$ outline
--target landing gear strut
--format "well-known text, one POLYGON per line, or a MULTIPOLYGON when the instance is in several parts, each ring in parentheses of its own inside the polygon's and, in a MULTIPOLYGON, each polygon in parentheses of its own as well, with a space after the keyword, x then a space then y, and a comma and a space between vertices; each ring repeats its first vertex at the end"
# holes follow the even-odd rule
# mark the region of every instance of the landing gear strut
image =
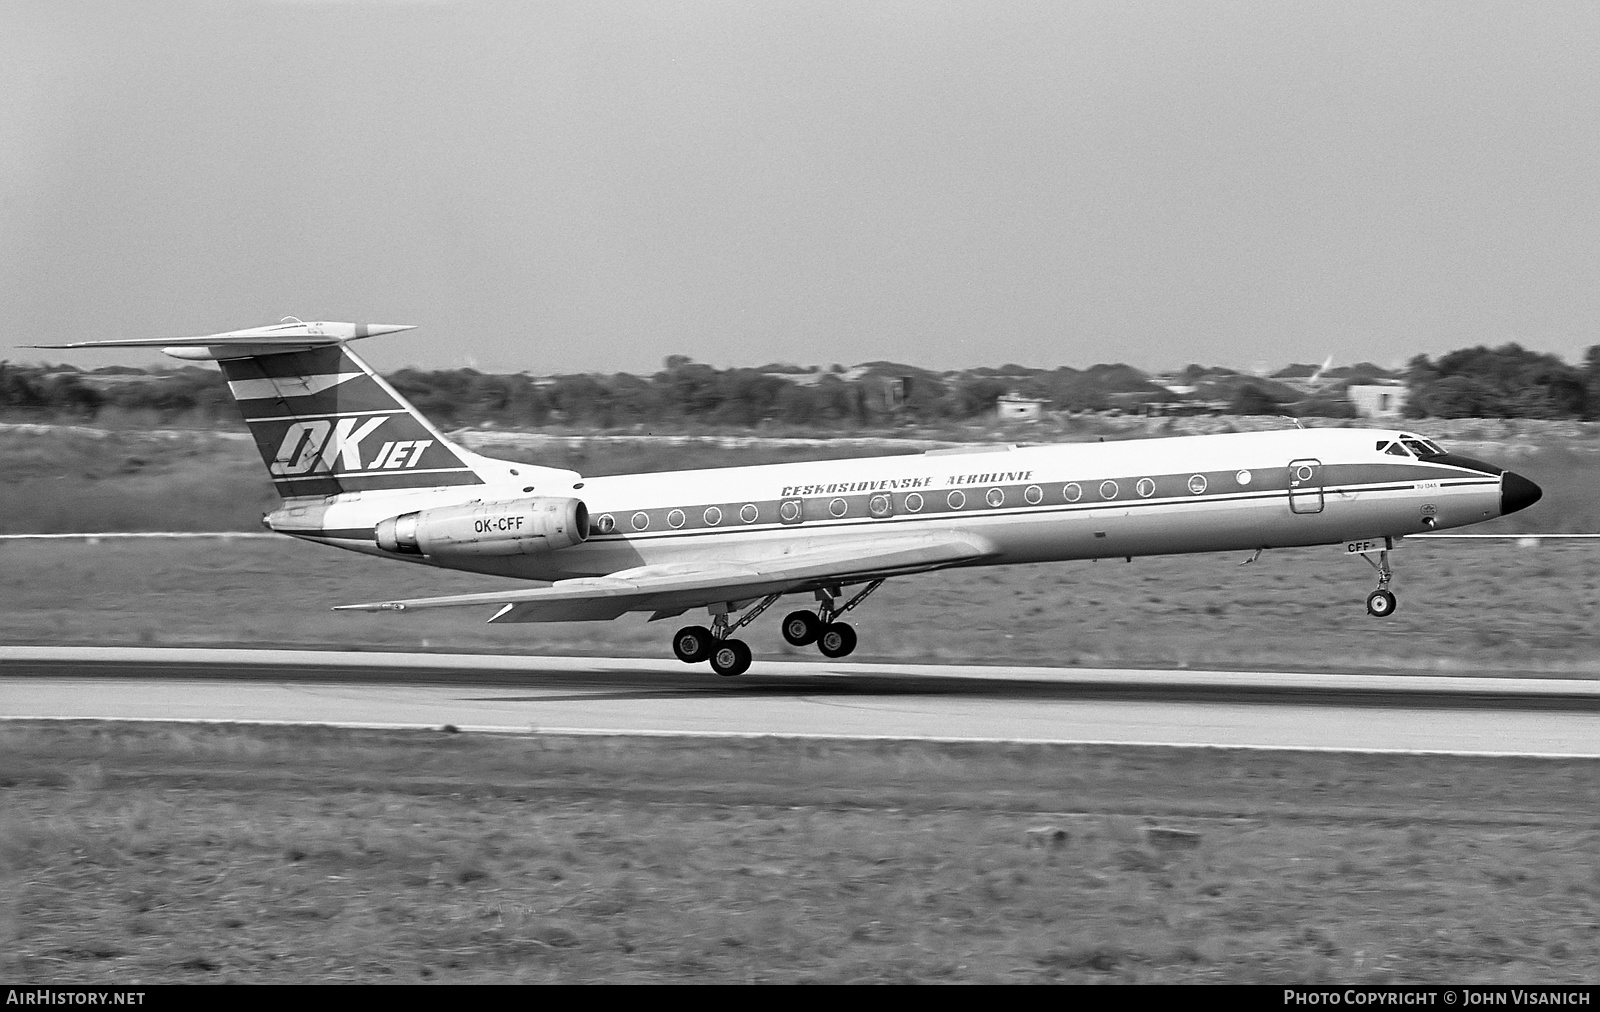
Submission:
POLYGON ((1389 552, 1387 548, 1379 552, 1379 561, 1374 563, 1368 554, 1362 556, 1378 572, 1378 587, 1366 597, 1366 608, 1369 615, 1382 618, 1393 614, 1397 607, 1397 597, 1387 589, 1392 576, 1388 558, 1389 552))

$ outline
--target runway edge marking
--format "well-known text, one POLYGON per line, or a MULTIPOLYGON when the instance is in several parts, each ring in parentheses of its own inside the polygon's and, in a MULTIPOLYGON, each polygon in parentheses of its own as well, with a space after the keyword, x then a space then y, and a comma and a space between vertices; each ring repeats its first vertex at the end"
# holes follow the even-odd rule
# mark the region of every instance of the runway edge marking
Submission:
POLYGON ((675 731, 640 729, 608 729, 529 726, 451 725, 408 723, 300 721, 289 720, 141 717, 66 717, 21 715, 0 717, 0 722, 125 723, 237 726, 325 727, 368 730, 443 731, 445 726, 455 727, 457 732, 531 736, 550 735, 577 737, 644 737, 698 739, 829 741, 860 743, 921 742, 939 744, 1064 745, 1104 747, 1159 748, 1228 751, 1428 756, 1471 758, 1600 759, 1600 753, 1488 751, 1476 750, 1345 748, 1326 746, 1267 745, 1070 739, 892 735, 862 735, 791 732, 675 731))
MULTIPOLYGON (((1417 693, 1462 692, 1517 695, 1600 696, 1600 679, 1576 677, 1533 677, 1431 673, 1282 672, 1090 667, 1047 667, 1032 665, 950 665, 921 662, 862 662, 763 660, 757 675, 806 676, 892 675, 1061 684, 1201 688, 1292 688, 1297 690, 1382 691, 1417 693)), ((205 665, 216 664, 268 668, 303 664, 333 668, 380 668, 545 673, 555 670, 588 674, 626 673, 676 673, 682 669, 676 661, 651 658, 226 648, 0 645, 0 676, 4 676, 6 662, 205 665)))

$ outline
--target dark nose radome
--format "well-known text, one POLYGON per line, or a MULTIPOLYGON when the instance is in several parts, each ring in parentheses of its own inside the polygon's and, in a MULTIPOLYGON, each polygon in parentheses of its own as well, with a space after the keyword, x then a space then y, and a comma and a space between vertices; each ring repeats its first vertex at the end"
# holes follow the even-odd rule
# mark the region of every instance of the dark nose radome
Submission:
POLYGON ((1501 514, 1505 515, 1516 512, 1534 504, 1542 497, 1542 489, 1535 483, 1511 471, 1505 471, 1501 476, 1501 514))

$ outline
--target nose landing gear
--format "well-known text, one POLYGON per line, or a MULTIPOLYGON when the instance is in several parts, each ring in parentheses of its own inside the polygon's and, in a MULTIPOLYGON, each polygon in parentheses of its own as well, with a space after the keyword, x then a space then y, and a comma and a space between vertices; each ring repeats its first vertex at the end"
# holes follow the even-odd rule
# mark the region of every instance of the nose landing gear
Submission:
POLYGON ((1368 614, 1377 617, 1386 617, 1392 614, 1397 606, 1397 599, 1395 595, 1386 589, 1378 589, 1369 594, 1366 600, 1366 607, 1368 614))
MULTIPOLYGON (((1387 589, 1392 576, 1388 558, 1389 550, 1386 548, 1378 552, 1379 561, 1374 562, 1368 553, 1361 556, 1378 572, 1378 587, 1366 597, 1366 610, 1369 615, 1381 618, 1391 616, 1397 607, 1397 597, 1387 589)), ((1390 544, 1386 538, 1385 545, 1390 544)))

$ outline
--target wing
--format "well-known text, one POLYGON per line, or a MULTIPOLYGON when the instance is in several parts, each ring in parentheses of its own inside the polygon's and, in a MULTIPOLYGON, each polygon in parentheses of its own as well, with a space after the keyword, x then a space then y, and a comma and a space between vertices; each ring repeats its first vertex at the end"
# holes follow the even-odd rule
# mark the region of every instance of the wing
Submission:
POLYGON ((335 610, 388 611, 498 604, 502 606, 489 622, 526 622, 610 620, 630 611, 654 611, 657 617, 676 615, 690 608, 811 589, 830 584, 861 581, 948 567, 992 556, 997 550, 985 540, 966 533, 853 538, 818 549, 775 556, 768 559, 647 566, 621 571, 601 577, 569 579, 539 588, 338 606, 335 610))

